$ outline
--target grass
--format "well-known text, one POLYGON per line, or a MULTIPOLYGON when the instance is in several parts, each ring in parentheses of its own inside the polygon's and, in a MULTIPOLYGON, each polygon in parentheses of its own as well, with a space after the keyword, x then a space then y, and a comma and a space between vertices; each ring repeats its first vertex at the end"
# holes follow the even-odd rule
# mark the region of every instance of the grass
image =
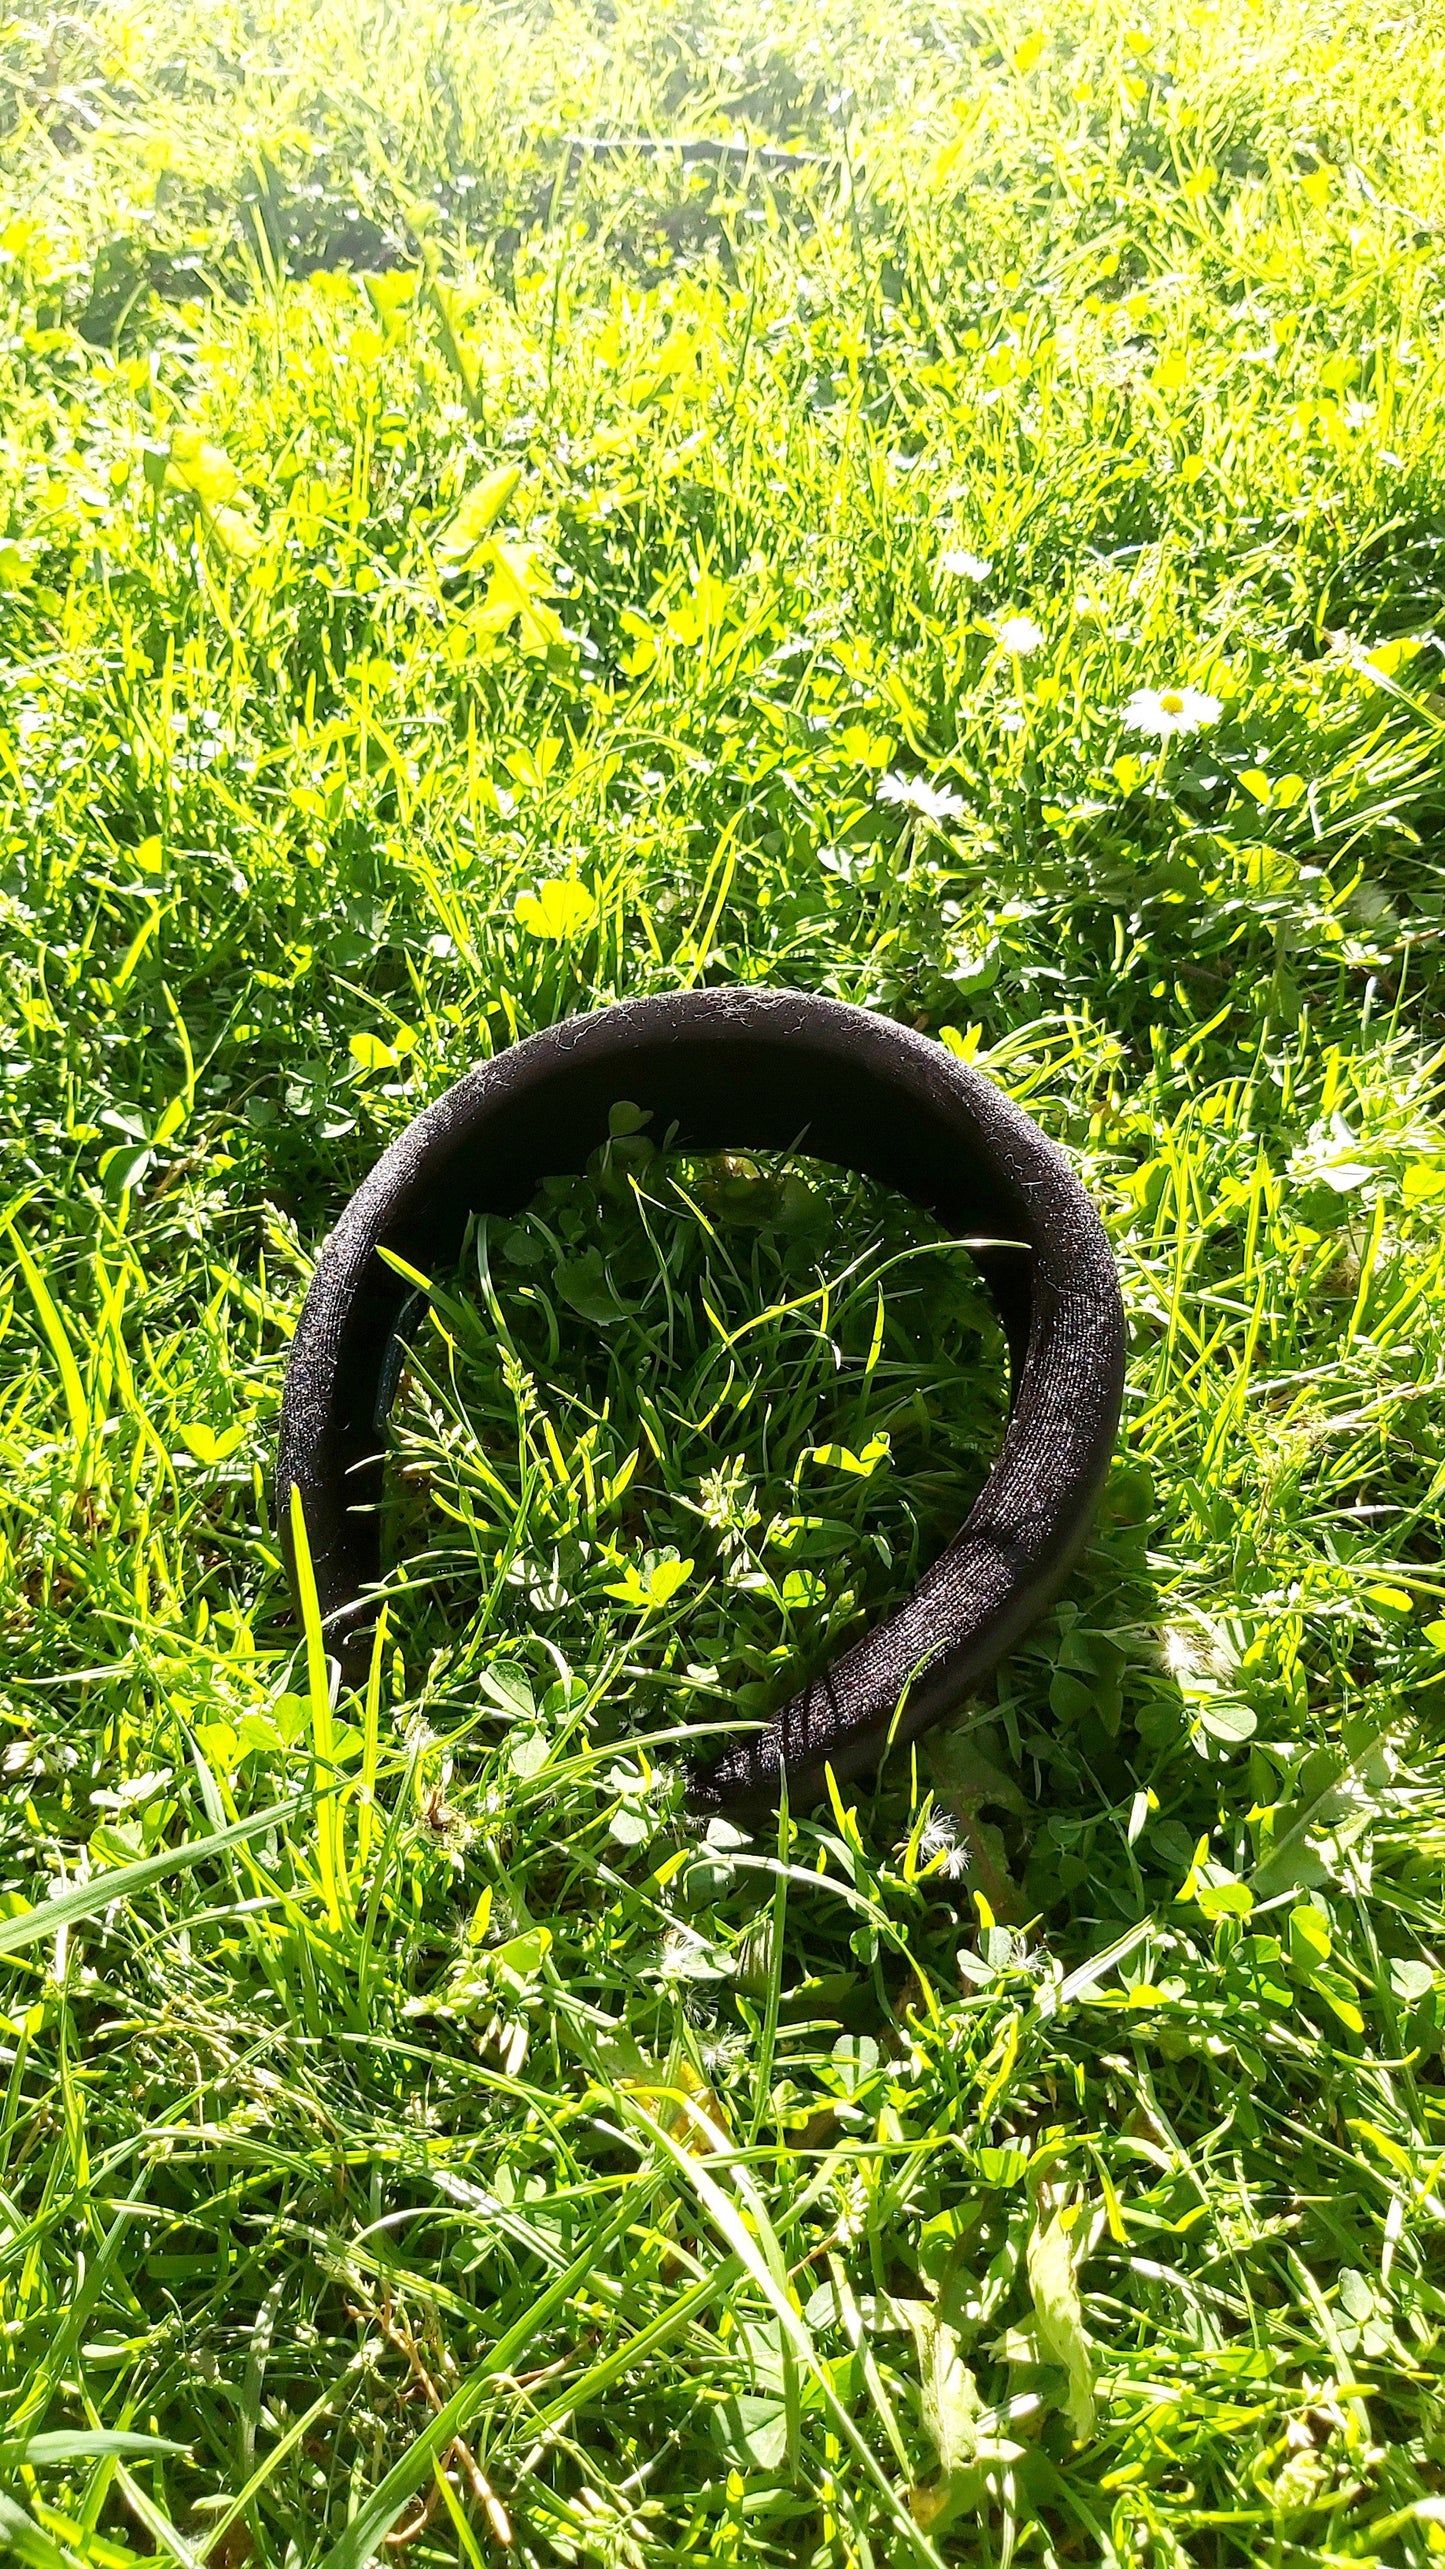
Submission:
POLYGON ((1155 16, 848 0, 812 7, 99 1, 0 29, 0 1620, 0 2548, 32 2565, 684 2564, 1423 2564, 1445 2551, 1445 1916, 1441 990, 1445 412, 1438 10, 1299 0, 1155 16), (965 1263, 891 1199, 805 1164, 678 1164, 624 1114, 603 1158, 433 1280, 394 1426, 387 1625, 365 1692, 338 1699, 289 1619, 268 1475, 287 1340, 325 1229, 386 1140, 468 1063, 577 1008, 706 979, 816 987, 908 1019, 983 1065, 1067 1147, 1111 1226, 1132 1321, 1126 1429, 1091 1551, 1063 1601, 962 1719, 859 1792, 750 1836, 681 1813, 681 1747, 765 1711, 906 1589, 965 1509, 998 1431, 1002 1357, 965 1263), (1218 713, 1162 742, 1125 724, 1135 691, 1192 685, 1218 713), (728 136, 796 159, 582 150, 577 139, 728 136), (892 777, 950 796, 938 818, 879 789, 892 777))

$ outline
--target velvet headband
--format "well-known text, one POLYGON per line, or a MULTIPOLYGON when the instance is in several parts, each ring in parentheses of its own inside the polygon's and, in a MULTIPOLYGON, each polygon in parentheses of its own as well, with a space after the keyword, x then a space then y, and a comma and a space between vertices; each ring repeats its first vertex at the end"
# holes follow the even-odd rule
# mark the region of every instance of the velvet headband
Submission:
POLYGON ((653 1134, 681 1152, 795 1150, 881 1180, 976 1246, 971 1252, 998 1309, 1010 1352, 1013 1406, 1002 1449, 964 1526, 907 1600, 776 1715, 689 1779, 694 1808, 745 1812, 775 1804, 783 1774, 795 1806, 820 1792, 826 1764, 843 1781, 957 1708, 1054 1595, 1082 1545, 1113 1447, 1122 1393, 1125 1324, 1114 1264, 1098 1215, 1058 1148, 984 1076, 920 1035, 857 1007, 795 991, 714 988, 622 1003, 558 1023, 472 1070, 404 1130, 355 1193, 323 1249, 294 1339, 284 1389, 277 1471, 284 1531, 293 1486, 300 1492, 327 1644, 353 1675, 367 1648, 379 1578, 385 1426, 399 1368, 399 1326, 412 1289, 376 1252, 382 1244, 428 1276, 457 1259, 472 1214, 515 1215, 546 1177, 579 1172, 608 1137, 610 1110, 624 1101, 651 1113, 653 1134))

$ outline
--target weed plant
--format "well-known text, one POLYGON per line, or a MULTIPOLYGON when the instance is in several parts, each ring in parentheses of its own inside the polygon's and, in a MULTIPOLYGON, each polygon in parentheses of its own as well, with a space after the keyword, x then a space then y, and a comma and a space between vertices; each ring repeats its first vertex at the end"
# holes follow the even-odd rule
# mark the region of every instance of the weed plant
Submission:
POLYGON ((755 0, 98 0, 0 25, 0 2438, 0 2549, 38 2569, 518 2563, 1419 2568, 1445 2551, 1445 1702, 1442 870, 1445 219, 1437 7, 1305 0, 1176 11, 755 0), (286 1346, 327 1227, 381 1148, 466 1065, 579 1008, 709 982, 809 987, 906 1019, 1002 1083, 1068 1151, 1111 1227, 1131 1320, 1126 1425, 1091 1549, 1062 1601, 958 1721, 847 1792, 751 1831, 686 1815, 682 1758, 768 1712, 907 1590, 965 1513, 1001 1431, 1005 1360, 965 1253, 884 1194, 802 1160, 683 1161, 625 1110, 604 1153, 426 1283, 390 1441, 385 1622, 366 1687, 342 1692, 288 1610, 270 1477, 286 1346))

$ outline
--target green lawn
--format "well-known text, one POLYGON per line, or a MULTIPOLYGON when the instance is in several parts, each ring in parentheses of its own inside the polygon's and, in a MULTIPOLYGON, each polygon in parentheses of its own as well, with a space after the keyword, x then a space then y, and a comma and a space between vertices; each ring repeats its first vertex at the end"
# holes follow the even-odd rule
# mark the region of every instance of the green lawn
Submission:
POLYGON ((1160 12, 814 0, 92 0, 0 24, 0 1999, 0 2548, 21 2563, 359 2569, 362 2563, 1117 2564, 1422 2564, 1445 2553, 1445 1688, 1441 750, 1445 722, 1445 203, 1440 8, 1301 0, 1160 12), (637 1130, 437 1278, 394 1425, 387 1622, 365 1697, 329 1699, 289 1617, 269 1480, 287 1341, 324 1234, 384 1143, 470 1062, 612 996, 738 981, 816 988, 905 1019, 984 1067, 1066 1147, 1111 1227, 1132 1327, 1121 1450, 1085 1567, 973 1708, 879 1780, 751 1836, 682 1811, 682 1743, 765 1714, 907 1590, 964 1515, 1001 1427, 1002 1350, 966 1260, 886 1194, 799 1163, 680 1163, 637 1130), (716 137, 786 156, 580 150, 577 138, 716 137))

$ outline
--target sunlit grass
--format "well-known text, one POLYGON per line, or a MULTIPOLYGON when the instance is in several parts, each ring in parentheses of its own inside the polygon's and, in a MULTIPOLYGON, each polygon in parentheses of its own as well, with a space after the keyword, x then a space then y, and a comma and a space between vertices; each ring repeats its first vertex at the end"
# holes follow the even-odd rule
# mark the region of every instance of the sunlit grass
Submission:
POLYGON ((1039 18, 915 9, 293 7, 98 7, 0 31, 0 1619, 0 1955, 0 2546, 45 2569, 163 2557, 226 2569, 359 2569, 362 2561, 829 2564, 1422 2564, 1445 2549, 1441 2230, 1445 1610, 1439 951, 1445 434, 1438 22, 1341 5, 1039 18), (979 1063, 1068 1149, 1112 1229, 1132 1325, 1126 1427, 1092 1547, 1062 1601, 962 1719, 850 1795, 751 1835, 681 1810, 681 1753, 771 1709, 908 1588, 966 1509, 1001 1430, 1002 1350, 966 1261, 884 1194, 805 1164, 678 1162, 620 1116, 608 1153, 433 1278, 392 1422, 386 1619, 366 1688, 337 1696, 290 1618, 269 1476, 286 1346, 321 1239, 384 1143, 469 1063, 580 1007, 706 981, 808 986, 895 1014, 979 1063), (669 137, 791 152, 682 159, 669 137))

